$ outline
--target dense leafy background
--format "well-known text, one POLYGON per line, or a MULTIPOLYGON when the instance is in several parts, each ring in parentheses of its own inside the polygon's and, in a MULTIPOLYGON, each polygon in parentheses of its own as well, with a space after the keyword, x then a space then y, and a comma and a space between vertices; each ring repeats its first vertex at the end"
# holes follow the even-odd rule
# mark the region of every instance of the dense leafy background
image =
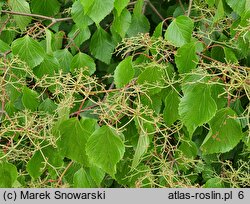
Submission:
POLYGON ((249 104, 250 94, 250 0, 195 0, 191 1, 179 0, 140 0, 134 1, 122 0, 9 0, 0 2, 0 135, 0 187, 193 187, 250 187, 250 141, 249 122, 250 108, 249 104))

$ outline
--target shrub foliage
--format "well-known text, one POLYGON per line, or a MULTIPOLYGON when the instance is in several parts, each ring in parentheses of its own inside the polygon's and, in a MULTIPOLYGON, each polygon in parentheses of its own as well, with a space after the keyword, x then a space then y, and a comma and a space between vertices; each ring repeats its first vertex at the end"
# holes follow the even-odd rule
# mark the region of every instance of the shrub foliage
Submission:
POLYGON ((235 1, 231 0, 167 0, 94 0, 2 0, 0 4, 0 134, 0 187, 201 187, 250 187, 250 139, 249 124, 250 108, 249 104, 250 94, 250 5, 248 0, 235 1))

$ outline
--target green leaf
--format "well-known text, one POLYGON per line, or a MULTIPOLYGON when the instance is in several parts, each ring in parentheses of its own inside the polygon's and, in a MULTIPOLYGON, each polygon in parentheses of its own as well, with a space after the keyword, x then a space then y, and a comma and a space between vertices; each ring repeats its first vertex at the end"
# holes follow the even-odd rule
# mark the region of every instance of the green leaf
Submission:
POLYGON ((91 1, 92 3, 86 14, 87 14, 98 26, 100 22, 111 12, 114 7, 114 0, 84 0, 87 2, 91 1))
POLYGON ((162 22, 158 24, 154 31, 153 36, 153 37, 157 38, 162 37, 163 26, 163 22, 162 22))
POLYGON ((73 181, 74 183, 74 187, 81 188, 89 188, 100 187, 100 184, 103 179, 105 175, 105 171, 104 173, 100 168, 96 167, 92 167, 85 169, 83 168, 79 169, 74 175, 73 181))
POLYGON ((10 50, 11 49, 9 45, 3 41, 1 39, 0 42, 0 52, 4 53, 5 52, 10 50))
POLYGON ((144 94, 140 95, 140 100, 143 105, 146 106, 151 109, 154 110, 155 113, 158 114, 161 112, 162 100, 162 98, 161 93, 157 93, 159 94, 156 94, 151 97, 147 96, 149 95, 144 94))
POLYGON ((14 105, 14 103, 13 103, 10 101, 5 104, 5 109, 6 113, 10 116, 14 116, 15 112, 17 112, 17 110, 14 105))
POLYGON ((35 179, 39 178, 46 169, 51 168, 52 165, 54 169, 55 168, 58 168, 63 166, 63 158, 60 154, 57 149, 56 149, 51 146, 48 146, 40 150, 37 150, 29 161, 26 166, 26 168, 30 176, 34 179, 35 179))
POLYGON ((143 9, 144 4, 144 0, 137 0, 133 10, 133 13, 131 23, 129 29, 127 33, 128 33, 128 37, 132 37, 136 36, 141 33, 148 33, 150 29, 150 24, 147 18, 144 14, 143 9))
POLYGON ((180 98, 178 94, 175 90, 171 90, 168 94, 165 99, 165 107, 163 111, 163 116, 164 120, 168 126, 172 125, 179 117, 178 109, 180 101, 180 98))
POLYGON ((144 154, 146 154, 147 151, 151 141, 152 141, 152 133, 155 130, 152 124, 146 121, 150 121, 152 119, 146 116, 143 116, 143 119, 139 118, 141 117, 137 117, 133 120, 135 120, 136 130, 137 128, 139 138, 136 146, 134 155, 133 157, 131 169, 133 169, 137 167, 140 163, 140 162, 143 158, 144 154))
POLYGON ((21 94, 13 104, 15 109, 22 110, 26 109, 25 108, 23 104, 22 99, 23 94, 21 94))
POLYGON ((244 117, 244 115, 245 109, 243 108, 241 100, 239 98, 235 100, 232 103, 232 100, 230 106, 232 109, 232 111, 233 109, 239 118, 240 119, 236 119, 240 122, 242 129, 243 129, 248 126, 248 121, 247 117, 244 117))
MULTIPOLYGON (((13 11, 18 12, 30 14, 31 13, 30 11, 29 2, 28 4, 26 0, 9 0, 9 4, 12 8, 13 11)), ((31 17, 24 16, 18 15, 14 15, 14 19, 16 22, 18 26, 21 30, 25 30, 26 27, 31 21, 32 20, 31 17)))
POLYGON ((95 72, 96 68, 96 66, 94 60, 88 55, 84 53, 79 52, 78 54, 73 57, 70 67, 72 73, 75 69, 85 68, 85 69, 87 73, 87 75, 91 75, 95 72))
POLYGON ((97 124, 97 120, 95 119, 84 117, 82 115, 81 121, 80 121, 83 128, 86 133, 85 135, 89 138, 95 130, 99 128, 99 125, 97 124))
POLYGON ((117 11, 118 16, 120 16, 124 8, 126 8, 126 7, 128 4, 130 0, 115 0, 114 5, 114 6, 117 11))
POLYGON ((131 169, 133 169, 137 167, 138 166, 143 155, 146 153, 150 143, 149 135, 148 134, 143 132, 142 130, 139 135, 139 137, 137 145, 133 159, 131 169))
POLYGON ((199 60, 199 58, 196 53, 196 44, 197 43, 193 42, 184 45, 177 50, 177 54, 175 55, 175 59, 176 65, 178 69, 179 73, 187 73, 191 71, 193 69, 195 69, 199 60))
POLYGON ((49 98, 45 99, 39 106, 38 109, 39 111, 43 111, 47 112, 51 114, 55 113, 53 112, 57 109, 57 105, 50 99, 49 98))
POLYGON ((5 88, 6 90, 6 94, 7 94, 9 99, 11 102, 15 102, 21 95, 20 91, 19 90, 18 91, 19 87, 20 86, 21 89, 22 86, 20 85, 18 86, 15 87, 10 84, 7 84, 5 88))
POLYGON ((120 16, 115 15, 114 20, 112 24, 112 25, 111 29, 118 33, 122 38, 124 38, 130 26, 131 22, 131 16, 130 12, 126 9, 124 9, 121 14, 120 16))
POLYGON ((232 49, 231 48, 223 47, 225 55, 226 62, 229 63, 238 63, 238 60, 235 55, 232 49))
POLYGON ((25 108, 29 109, 33 111, 36 111, 38 107, 39 103, 39 97, 38 93, 32 90, 25 86, 24 86, 22 90, 23 95, 22 96, 22 102, 25 108))
POLYGON ((128 84, 133 78, 135 73, 135 71, 132 64, 132 58, 131 56, 126 58, 121 62, 119 64, 116 68, 114 74, 114 82, 117 88, 121 88, 128 84))
POLYGON ((47 55, 49 54, 45 55, 44 61, 38 66, 33 69, 34 74, 38 77, 41 78, 45 75, 52 76, 57 72, 60 66, 59 62, 58 61, 53 55, 47 55))
POLYGON ((74 175, 73 179, 74 187, 77 188, 92 188, 97 187, 95 183, 91 177, 88 173, 84 168, 82 168, 78 170, 74 175))
POLYGON ((84 9, 84 13, 86 14, 89 10, 93 4, 95 0, 80 0, 81 3, 84 9))
POLYGON ((21 60, 25 61, 30 67, 31 68, 33 68, 38 65, 43 61, 46 53, 45 52, 42 46, 36 41, 27 35, 25 36, 17 39, 13 42, 11 46, 13 54, 19 56, 21 60))
MULTIPOLYGON (((237 50, 239 54, 239 57, 243 58, 247 58, 249 51, 250 41, 249 41, 242 37, 239 37, 239 38, 237 42, 237 50)), ((249 31, 248 33, 250 33, 249 31)))
POLYGON ((46 50, 47 54, 52 54, 52 37, 53 33, 48 29, 45 29, 46 35, 46 50))
POLYGON ((143 14, 139 15, 137 15, 133 14, 132 17, 130 26, 127 32, 128 37, 132 37, 136 36, 140 33, 148 33, 150 29, 150 24, 148 20, 143 14))
POLYGON ((232 149, 239 143, 243 136, 240 124, 235 118, 236 118, 236 113, 230 108, 226 108, 219 110, 212 120, 209 122, 210 130, 204 141, 201 147, 203 154, 224 153, 229 151, 232 149))
POLYGON ((17 169, 16 166, 7 162, 2 162, 1 160, 0 165, 0 178, 1 176, 0 183, 0 188, 11 188, 16 180, 18 175, 17 169))
POLYGON ((168 27, 165 33, 165 39, 171 42, 174 46, 179 47, 180 47, 185 44, 190 42, 194 25, 193 21, 188 17, 186 16, 179 16, 175 19, 174 19, 168 27))
POLYGON ((0 7, 2 10, 2 6, 7 2, 0 2, 0 7))
POLYGON ((211 178, 208 180, 207 181, 204 185, 203 187, 206 188, 225 188, 224 184, 223 183, 222 179, 218 178, 211 178))
POLYGON ((242 140, 244 143, 246 147, 246 150, 249 151, 250 151, 250 141, 248 132, 245 132, 243 136, 242 140))
POLYGON ((60 8, 60 3, 56 0, 32 0, 31 3, 31 7, 32 13, 45 15, 48 16, 53 16, 59 12, 60 8))
POLYGON ((218 84, 213 85, 211 88, 211 95, 216 103, 217 104, 217 108, 218 110, 226 106, 227 102, 227 98, 225 97, 225 93, 224 86, 218 83, 218 84))
POLYGON ((148 92, 151 94, 155 94, 160 92, 162 88, 161 87, 164 83, 163 79, 164 75, 164 72, 162 68, 158 67, 147 67, 138 77, 138 81, 137 79, 138 84, 142 84, 146 87, 148 88, 148 92))
POLYGON ((124 154, 125 150, 124 142, 122 141, 121 136, 123 137, 123 135, 116 133, 115 130, 114 130, 107 126, 102 126, 102 127, 96 130, 90 137, 87 143, 86 151, 88 156, 89 157, 91 162, 102 169, 107 173, 114 177, 114 176, 116 172, 116 165, 122 158, 124 154))
POLYGON ((54 56, 56 57, 59 62, 60 66, 61 69, 66 73, 70 71, 70 65, 73 58, 72 54, 67 50, 69 49, 64 49, 62 50, 58 50, 54 52, 54 56))
POLYGON ((86 29, 80 29, 75 25, 74 25, 68 35, 69 39, 70 39, 68 43, 71 43, 72 45, 70 47, 73 54, 77 51, 77 48, 75 47, 80 47, 82 44, 84 42, 90 38, 91 34, 89 28, 89 27, 84 28, 86 29), (73 43, 70 42, 73 40, 73 43))
POLYGON ((86 167, 89 164, 85 149, 87 141, 88 135, 85 134, 89 134, 83 129, 81 122, 76 118, 71 118, 61 123, 59 129, 61 137, 60 138, 57 143, 62 153, 68 158, 78 162, 85 165, 86 167))
MULTIPOLYGON (((8 44, 11 44, 16 37, 18 33, 19 32, 15 29, 8 29, 11 27, 16 27, 16 23, 11 21, 11 23, 7 23, 7 29, 3 29, 1 33, 0 38, 1 40, 8 44)), ((10 15, 2 15, 0 19, 0 23, 2 26, 6 24, 3 23, 8 21, 10 20, 7 20, 9 16, 10 15)), ((1 9, 0 11, 1 13, 1 9)))
POLYGON ((101 183, 105 176, 105 172, 101 169, 100 168, 95 166, 91 166, 89 169, 90 176, 91 176, 97 185, 99 188, 101 184, 101 183))
POLYGON ((224 9, 222 0, 220 0, 218 4, 216 12, 214 17, 213 22, 217 22, 218 21, 224 17, 224 9))
POLYGON ((76 23, 77 27, 81 29, 85 29, 90 25, 93 23, 93 22, 89 16, 85 15, 83 6, 79 0, 77 2, 76 0, 72 6, 71 13, 73 21, 76 23))
POLYGON ((224 50, 223 48, 218 46, 214 46, 213 48, 212 46, 211 53, 211 57, 216 60, 223 62, 225 62, 225 55, 224 50))
POLYGON ((210 7, 214 6, 215 2, 215 0, 206 0, 206 2, 209 6, 210 7))
POLYGON ((182 141, 180 146, 179 146, 178 150, 182 152, 183 155, 187 158, 193 159, 197 156, 198 152, 198 149, 196 145, 193 141, 182 141))
POLYGON ((193 133, 197 127, 202 125, 207 122, 215 115, 217 108, 216 104, 212 97, 211 96, 210 89, 207 85, 197 84, 198 85, 193 85, 193 87, 188 88, 190 89, 183 90, 184 94, 184 96, 185 97, 181 98, 181 101, 179 105, 179 112, 180 118, 186 126, 191 137, 193 133))
POLYGON ((137 0, 134 7, 133 12, 134 15, 137 16, 141 16, 143 12, 144 2, 144 0, 137 0))
POLYGON ((242 16, 240 15, 244 14, 246 7, 247 9, 246 4, 246 0, 234 1, 236 0, 226 0, 227 3, 233 10, 235 12, 239 15, 242 16))
POLYGON ((94 56, 101 61, 107 64, 109 64, 112 56, 113 50, 114 52, 115 45, 110 35, 104 30, 100 27, 99 27, 93 35, 91 39, 90 46, 90 50, 93 56, 94 56))
POLYGON ((186 164, 188 164, 191 159, 191 161, 193 160, 197 157, 198 153, 198 149, 196 144, 193 141, 189 140, 184 140, 186 141, 181 141, 181 144, 177 149, 174 155, 175 160, 178 161, 178 169, 185 172, 189 170, 191 168, 186 164))
POLYGON ((27 164, 26 168, 27 170, 27 171, 32 178, 35 179, 39 178, 45 169, 46 165, 46 163, 45 163, 41 153, 39 152, 41 151, 36 151, 34 155, 31 158, 27 164))
POLYGON ((62 47, 63 39, 65 35, 65 32, 61 31, 58 32, 52 35, 52 40, 51 44, 52 48, 53 51, 60 50, 62 47))

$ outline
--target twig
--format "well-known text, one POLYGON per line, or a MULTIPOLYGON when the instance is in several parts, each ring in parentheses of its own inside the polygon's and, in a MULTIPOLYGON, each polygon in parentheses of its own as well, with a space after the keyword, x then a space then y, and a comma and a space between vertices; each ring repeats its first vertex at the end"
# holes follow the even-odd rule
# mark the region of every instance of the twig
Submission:
POLYGON ((33 14, 20 12, 12 11, 3 10, 0 12, 14 15, 26 16, 31 17, 44 19, 49 20, 58 22, 72 20, 72 18, 71 17, 61 18, 57 18, 41 15, 37 14, 33 14))
POLYGON ((189 2, 189 6, 187 16, 189 17, 191 12, 192 4, 193 0, 190 0, 189 2))
POLYGON ((57 185, 61 185, 62 181, 63 178, 66 173, 70 167, 73 163, 73 161, 71 161, 67 166, 61 175, 58 180, 57 185))
MULTIPOLYGON (((109 87, 108 90, 112 90, 114 87, 115 86, 114 81, 113 81, 109 87)), ((108 95, 107 93, 106 93, 102 101, 105 101, 108 95)))
POLYGON ((1 112, 4 113, 7 118, 9 118, 9 117, 6 111, 5 110, 5 105, 6 103, 5 98, 7 94, 6 95, 5 85, 6 87, 5 79, 7 75, 7 55, 12 51, 7 51, 3 54, 4 66, 4 73, 2 77, 1 83, 1 87, 2 97, 3 95, 1 102, 2 100, 1 105, 1 112))
POLYGON ((138 2, 137 1, 133 1, 133 2, 128 3, 128 6, 134 5, 138 2))
POLYGON ((179 0, 179 3, 184 13, 185 15, 186 13, 185 8, 184 7, 181 1, 182 0, 179 0))
MULTIPOLYGON (((207 60, 222 64, 222 65, 227 66, 229 65, 225 63, 224 63, 212 58, 207 56, 200 53, 195 53, 205 59, 207 59, 207 60)), ((237 65, 230 64, 230 67, 238 69, 240 68, 243 69, 250 70, 250 67, 239 66, 237 65)))
POLYGON ((9 21, 11 19, 9 15, 8 17, 2 25, 2 27, 0 29, 0 36, 2 32, 9 21))
POLYGON ((75 112, 70 114, 69 117, 72 117, 76 115, 86 111, 89 110, 90 110, 100 105, 96 104, 95 104, 90 106, 89 106, 79 111, 79 110, 75 112))
POLYGON ((65 48, 67 49, 73 44, 75 39, 80 33, 80 29, 77 29, 73 37, 69 39, 71 40, 68 41, 70 41, 65 48))
MULTIPOLYGON (((103 93, 105 93, 105 95, 102 100, 101 102, 104 102, 106 99, 108 95, 108 93, 112 92, 121 91, 122 89, 126 89, 130 87, 132 85, 130 84, 129 84, 125 87, 120 89, 116 88, 114 88, 114 82, 112 82, 112 83, 109 88, 109 89, 102 91, 96 91, 88 92, 88 95, 93 95, 103 93)), ((89 106, 81 110, 79 107, 79 110, 75 112, 70 114, 69 117, 72 117, 76 115, 78 116, 81 113, 94 108, 98 106, 99 106, 99 104, 96 104, 89 106)), ((84 101, 87 99, 82 100, 84 101)))
POLYGON ((81 104, 77 112, 76 113, 76 117, 78 117, 81 112, 83 106, 88 97, 88 95, 86 95, 82 102, 81 103, 81 104))
POLYGON ((46 27, 45 27, 38 32, 38 33, 33 36, 33 38, 35 38, 39 36, 41 34, 47 29, 48 29, 53 26, 53 25, 57 23, 58 22, 53 21, 46 27))
POLYGON ((71 20, 73 19, 71 17, 61 18, 57 18, 46 16, 41 15, 37 14, 33 14, 20 12, 12 11, 2 10, 1 12, 3 13, 15 15, 25 16, 30 17, 39 18, 47 20, 50 20, 51 22, 48 26, 39 31, 38 33, 33 36, 33 38, 35 38, 45 31, 45 29, 47 29, 51 27, 55 24, 59 22, 71 20))
POLYGON ((166 27, 168 26, 168 25, 165 20, 165 19, 158 11, 155 7, 150 1, 151 0, 146 0, 146 1, 151 8, 163 22, 166 27))

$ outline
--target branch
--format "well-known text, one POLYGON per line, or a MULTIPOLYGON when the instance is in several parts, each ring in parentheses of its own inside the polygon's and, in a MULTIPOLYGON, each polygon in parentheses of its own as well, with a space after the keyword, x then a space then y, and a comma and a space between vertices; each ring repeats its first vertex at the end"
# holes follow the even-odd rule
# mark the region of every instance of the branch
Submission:
POLYGON ((0 29, 0 35, 9 21, 10 20, 10 16, 8 16, 8 17, 2 25, 2 27, 0 29))
POLYGON ((33 14, 20 12, 12 11, 3 10, 0 12, 13 15, 17 15, 30 17, 39 18, 47 20, 50 20, 51 22, 47 27, 41 30, 36 34, 32 37, 34 38, 38 37, 40 34, 44 32, 46 28, 50 28, 51 27, 55 24, 59 22, 71 20, 73 19, 71 17, 61 18, 57 18, 46 16, 41 15, 37 14, 33 14))
POLYGON ((184 14, 186 14, 185 8, 184 7, 181 1, 182 0, 179 0, 179 4, 180 4, 182 11, 183 9, 184 14))
POLYGON ((158 11, 155 7, 150 1, 151 0, 146 0, 146 1, 151 8, 163 22, 165 26, 169 26, 168 25, 165 20, 165 18, 163 18, 163 17, 158 11))
POLYGON ((38 33, 33 36, 33 38, 35 38, 39 36, 41 34, 47 29, 48 29, 53 26, 53 25, 57 23, 56 21, 52 21, 47 27, 45 27, 38 32, 38 33))
MULTIPOLYGON (((77 29, 73 37, 69 39, 69 42, 65 48, 67 49, 73 44, 75 39, 80 33, 80 29, 77 29)), ((79 48, 78 49, 79 51, 79 48)))
POLYGON ((88 110, 90 110, 100 105, 96 104, 95 104, 90 106, 89 106, 81 110, 79 110, 75 112, 70 114, 69 117, 72 117, 76 115, 84 112, 88 110))
POLYGON ((190 0, 189 2, 189 6, 187 16, 190 16, 192 5, 193 0, 190 0))
POLYGON ((59 178, 57 184, 59 187, 62 183, 62 180, 64 176, 73 163, 73 161, 71 161, 66 167, 65 169, 59 178))
MULTIPOLYGON (((228 64, 224 63, 212 58, 197 52, 196 54, 203 58, 213 62, 221 64, 225 66, 228 66, 228 64)), ((243 69, 250 70, 250 68, 248 67, 246 67, 238 65, 230 64, 230 67, 237 69, 243 69)))
POLYGON ((46 20, 50 20, 54 22, 58 22, 72 20, 72 18, 71 17, 61 18, 57 18, 41 15, 37 14, 33 14, 20 12, 12 11, 3 10, 0 12, 13 15, 17 15, 31 17, 44 19, 46 20))

